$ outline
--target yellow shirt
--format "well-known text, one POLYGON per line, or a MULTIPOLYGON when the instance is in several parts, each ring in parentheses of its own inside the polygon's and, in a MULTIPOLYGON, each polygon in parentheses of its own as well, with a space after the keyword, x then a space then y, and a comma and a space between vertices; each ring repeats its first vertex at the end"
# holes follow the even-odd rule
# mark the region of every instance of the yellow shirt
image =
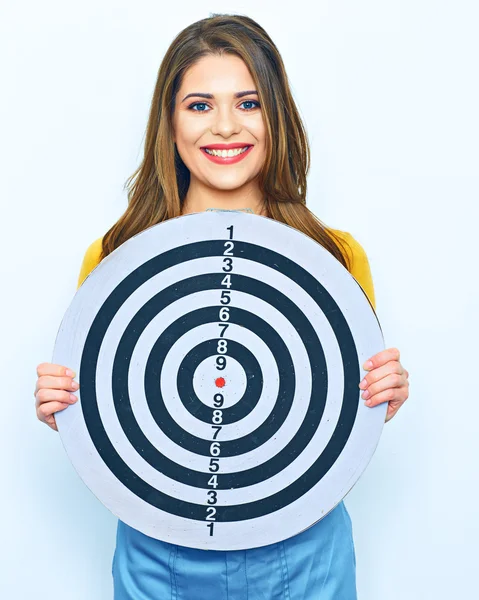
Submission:
MULTIPOLYGON (((366 294, 372 306, 376 310, 375 296, 372 277, 369 262, 366 254, 362 246, 355 240, 351 234, 335 229, 331 230, 351 247, 352 253, 352 264, 351 273, 362 288, 366 294)), ((98 265, 102 247, 102 238, 98 238, 88 247, 83 260, 78 280, 78 288, 82 284, 85 279, 94 268, 98 265)))

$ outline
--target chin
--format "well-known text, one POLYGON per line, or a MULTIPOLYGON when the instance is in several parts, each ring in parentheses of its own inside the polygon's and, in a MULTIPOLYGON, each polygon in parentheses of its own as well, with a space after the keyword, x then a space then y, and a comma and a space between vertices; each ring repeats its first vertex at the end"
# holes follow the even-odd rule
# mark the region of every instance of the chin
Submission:
POLYGON ((217 178, 219 179, 211 180, 208 182, 211 187, 216 189, 225 190, 234 190, 239 188, 243 186, 248 183, 249 179, 227 178, 217 178))

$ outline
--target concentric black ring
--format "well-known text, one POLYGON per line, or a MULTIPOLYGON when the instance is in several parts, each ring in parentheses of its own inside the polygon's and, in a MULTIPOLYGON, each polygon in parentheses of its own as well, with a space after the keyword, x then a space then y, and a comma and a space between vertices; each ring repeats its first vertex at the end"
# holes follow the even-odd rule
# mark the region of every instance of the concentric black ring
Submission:
MULTIPOLYGON (((242 367, 245 373, 246 381, 245 391, 240 399, 230 407, 222 408, 222 421, 224 425, 234 423, 246 417, 256 406, 260 399, 263 387, 263 378, 261 368, 258 361, 252 352, 242 344, 228 338, 228 346, 227 357, 235 359, 242 367)), ((200 420, 211 425, 212 411, 211 407, 205 404, 198 398, 193 385, 193 377, 199 363, 210 357, 217 355, 217 347, 218 341, 226 338, 219 338, 204 341, 191 349, 185 356, 179 366, 177 378, 177 387, 180 400, 191 415, 200 420)), ((162 365, 165 357, 165 351, 159 340, 156 344, 156 360, 160 352, 162 365)), ((154 363, 155 358, 150 354, 148 361, 156 372, 162 370, 154 363)), ((156 376, 147 369, 148 373, 146 377, 156 376)), ((152 393, 156 396, 157 390, 153 389, 152 393)), ((218 377, 222 374, 218 372, 218 377)), ((222 391, 217 389, 217 393, 222 391)))
MULTIPOLYGON (((235 241, 235 257, 258 262, 279 271, 297 283, 312 297, 328 320, 336 336, 342 357, 346 385, 339 419, 334 432, 322 454, 310 468, 284 489, 266 498, 245 504, 217 507, 217 521, 239 521, 271 513, 295 501, 315 485, 329 470, 341 452, 351 432, 357 412, 357 384, 350 383, 359 381, 359 368, 356 347, 348 325, 337 304, 324 287, 304 269, 289 259, 273 251, 251 243, 235 241)), ((81 360, 80 375, 86 401, 82 403, 86 424, 92 440, 103 459, 115 476, 134 493, 152 505, 172 514, 204 521, 204 506, 185 501, 180 501, 150 486, 128 467, 113 447, 104 429, 97 406, 95 381, 98 356, 103 338, 113 317, 125 301, 137 288, 151 277, 169 267, 194 258, 222 256, 224 248, 224 239, 194 243, 172 249, 148 261, 125 278, 110 295, 98 312, 88 334, 81 360)), ((318 426, 324 408, 327 388, 318 389, 318 376, 327 377, 325 362, 322 355, 322 368, 313 369, 313 391, 308 414, 318 426)), ((317 352, 322 349, 313 329, 313 338, 304 340, 311 364, 318 366, 317 352)), ((253 282, 256 286, 261 283, 243 276, 234 276, 233 288, 250 293, 249 287, 253 282)), ((237 487, 241 487, 241 473, 235 473, 234 477, 237 487)), ((316 429, 305 419, 304 436, 308 435, 307 428, 316 429)), ((250 478, 244 485, 251 485, 255 482, 250 478)), ((262 464, 262 474, 260 481, 266 479, 262 464)), ((291 455, 288 461, 282 468, 292 461, 291 455)), ((186 481, 191 485, 196 485, 191 481, 186 481)), ((228 476, 222 473, 221 479, 228 476)))
MULTIPOLYGON (((249 329, 265 341, 274 356, 279 372, 279 383, 278 398, 268 418, 248 435, 232 440, 221 442, 221 453, 223 457, 234 456, 248 452, 262 444, 275 434, 284 422, 293 404, 295 384, 294 366, 289 350, 279 334, 266 321, 247 311, 231 307, 230 312, 230 322, 249 329)), ((178 425, 166 408, 159 383, 159 379, 165 358, 171 346, 165 343, 165 338, 171 341, 177 339, 196 324, 218 321, 218 307, 206 307, 194 311, 172 323, 158 339, 153 346, 145 367, 145 393, 150 411, 157 424, 169 438, 191 452, 209 457, 211 440, 202 439, 187 432, 178 425)), ((145 444, 146 439, 139 427, 135 431, 135 440, 131 436, 131 412, 129 406, 125 406, 128 398, 128 368, 133 349, 139 337, 150 321, 141 312, 157 314, 169 300, 168 296, 171 291, 167 288, 151 299, 152 306, 145 305, 135 316, 125 330, 115 356, 113 378, 115 382, 115 395, 123 400, 118 417, 125 431, 129 428, 129 438, 133 446, 138 449, 145 460, 150 461, 152 451, 158 460, 150 464, 164 473, 161 456, 154 447, 147 448, 145 444)), ((175 290, 189 289, 187 293, 207 289, 218 289, 222 275, 208 274, 185 280, 175 285, 175 290)))
MULTIPOLYGON (((168 459, 152 445, 134 419, 129 396, 128 375, 131 356, 140 336, 152 319, 171 303, 173 296, 190 294, 210 289, 218 289, 222 274, 207 274, 186 279, 162 290, 147 302, 135 315, 124 331, 115 356, 113 370, 113 395, 118 417, 124 431, 132 445, 155 469, 176 480, 203 488, 205 484, 205 473, 185 468, 168 459)), ((292 324, 297 330, 305 346, 309 347, 310 366, 306 364, 307 376, 313 373, 312 398, 317 398, 317 407, 311 402, 302 426, 290 442, 275 457, 250 469, 236 473, 222 474, 218 489, 229 489, 248 486, 274 476, 302 452, 316 431, 325 406, 327 385, 324 353, 316 333, 307 319, 294 303, 281 293, 265 284, 241 275, 236 275, 232 278, 234 289, 243 290, 255 288, 256 296, 266 300, 284 314, 288 315, 292 324)), ((231 307, 230 312, 230 322, 246 327, 264 340, 273 351, 279 372, 279 389, 277 402, 267 419, 256 430, 241 438, 221 442, 221 456, 226 457, 246 453, 263 444, 275 434, 284 422, 293 404, 295 384, 295 374, 292 359, 284 342, 274 329, 262 319, 242 309, 231 307)), ((209 457, 210 441, 192 435, 181 428, 172 418, 165 406, 159 382, 164 360, 172 344, 194 325, 218 321, 218 307, 206 307, 183 316, 166 328, 155 344, 148 359, 145 371, 145 393, 150 411, 158 426, 173 442, 192 452, 209 457)))

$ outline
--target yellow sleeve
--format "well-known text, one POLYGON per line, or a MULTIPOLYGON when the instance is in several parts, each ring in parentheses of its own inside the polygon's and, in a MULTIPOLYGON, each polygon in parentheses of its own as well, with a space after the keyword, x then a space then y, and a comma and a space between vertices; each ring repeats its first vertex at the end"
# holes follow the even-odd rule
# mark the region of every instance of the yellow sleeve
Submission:
POLYGON ((78 279, 77 288, 78 289, 86 278, 97 265, 99 264, 102 247, 102 237, 96 240, 88 247, 83 259, 78 279))
MULTIPOLYGON (((376 304, 374 288, 369 262, 366 254, 363 248, 354 238, 351 234, 339 230, 333 229, 334 233, 346 241, 352 251, 352 264, 350 272, 365 292, 375 311, 376 309, 376 304)), ((94 241, 87 249, 81 267, 77 285, 77 290, 86 278, 99 263, 102 246, 102 237, 94 241)))
POLYGON ((349 233, 333 229, 333 232, 345 240, 351 249, 352 253, 352 258, 351 273, 365 293, 374 309, 376 312, 376 303, 375 294, 372 276, 368 259, 365 250, 357 240, 349 233))

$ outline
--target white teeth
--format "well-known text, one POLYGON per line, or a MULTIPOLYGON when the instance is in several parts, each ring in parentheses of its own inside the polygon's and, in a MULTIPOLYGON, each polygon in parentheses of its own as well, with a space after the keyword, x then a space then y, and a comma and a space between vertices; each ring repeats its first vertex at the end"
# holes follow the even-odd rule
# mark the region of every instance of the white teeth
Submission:
POLYGON ((218 150, 216 150, 205 148, 205 151, 209 154, 215 156, 224 158, 236 156, 246 151, 249 147, 249 146, 240 149, 218 150))

